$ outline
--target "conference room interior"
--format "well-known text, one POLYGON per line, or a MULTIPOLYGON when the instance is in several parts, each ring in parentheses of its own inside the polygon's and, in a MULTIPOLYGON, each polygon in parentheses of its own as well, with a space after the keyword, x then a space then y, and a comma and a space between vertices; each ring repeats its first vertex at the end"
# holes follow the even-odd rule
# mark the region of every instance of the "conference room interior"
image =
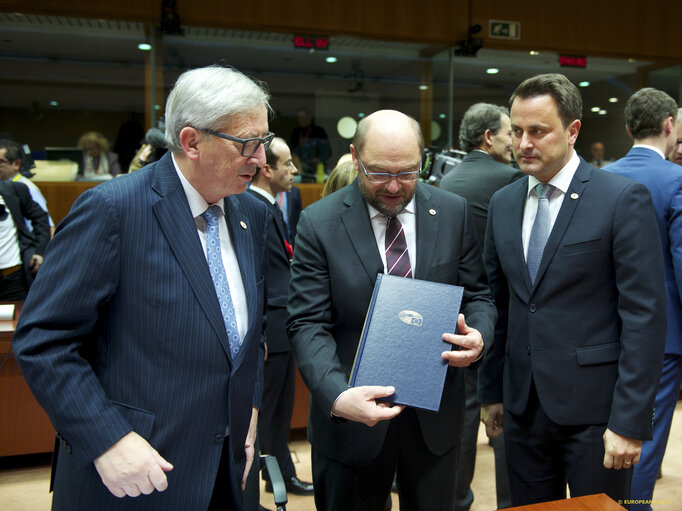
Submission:
MULTIPOLYGON (((342 129, 378 109, 393 108, 413 116, 421 122, 428 144, 441 148, 456 147, 459 121, 470 104, 482 101, 505 106, 514 88, 524 79, 539 73, 560 72, 580 86, 584 101, 583 122, 576 150, 589 161, 592 142, 604 142, 607 160, 623 157, 632 143, 624 128, 623 111, 626 99, 642 85, 663 89, 679 102, 682 98, 682 65, 667 58, 613 56, 595 49, 592 53, 578 55, 560 48, 501 48, 502 43, 483 47, 466 56, 459 46, 413 41, 380 39, 341 34, 329 35, 309 31, 265 31, 183 24, 181 34, 150 33, 148 25, 137 21, 68 15, 0 12, 0 135, 28 145, 38 159, 44 156, 47 148, 74 149, 79 136, 92 129, 103 133, 113 146, 123 125, 132 120, 145 131, 162 120, 165 96, 182 70, 217 63, 231 65, 268 85, 273 111, 269 128, 287 141, 301 109, 307 109, 328 134, 333 156, 325 163, 328 172, 347 149, 352 133, 342 129), (586 63, 585 67, 561 66, 562 55, 575 64, 586 63), (139 49, 145 43, 152 49, 139 49)), ((48 509, 49 437, 39 450, 6 455, 0 446, 0 505, 5 510, 48 509)), ((679 404, 662 473, 654 497, 669 502, 653 509, 682 509, 682 461, 675 456, 682 448, 681 408, 679 404)), ((492 452, 481 432, 474 488, 476 499, 472 511, 495 508, 492 452)), ((307 408, 305 388, 298 388, 292 446, 301 479, 311 480, 309 445, 303 440, 307 408)), ((62 218, 77 195, 96 183, 45 183, 47 202, 56 206, 55 222, 62 218)), ((0 351, 0 395, 8 395, 18 376, 7 347, 0 351)), ((315 508, 310 497, 290 497, 289 510, 306 510, 315 508)), ((321 186, 301 185, 305 205, 317 199, 321 186)), ((8 429, 0 427, 0 445, 15 443, 8 429)), ((0 425, 14 420, 4 405, 0 425)), ((267 507, 274 508, 269 493, 260 500, 267 507)), ((483 33, 491 28, 483 23, 483 33)))

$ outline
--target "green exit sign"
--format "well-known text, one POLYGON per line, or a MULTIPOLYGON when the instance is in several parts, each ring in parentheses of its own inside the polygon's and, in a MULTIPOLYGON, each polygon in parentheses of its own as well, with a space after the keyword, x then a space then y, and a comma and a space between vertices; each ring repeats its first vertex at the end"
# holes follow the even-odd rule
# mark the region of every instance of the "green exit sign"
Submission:
POLYGON ((489 20, 489 37, 493 38, 510 39, 516 40, 520 39, 520 22, 493 20, 489 20))

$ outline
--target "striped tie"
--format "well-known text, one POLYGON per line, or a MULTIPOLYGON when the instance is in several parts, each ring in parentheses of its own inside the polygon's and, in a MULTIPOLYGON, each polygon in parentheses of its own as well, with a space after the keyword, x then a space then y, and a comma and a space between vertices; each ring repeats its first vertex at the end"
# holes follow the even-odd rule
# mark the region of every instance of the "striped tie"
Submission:
POLYGON ((387 274, 410 278, 413 277, 406 240, 402 225, 397 217, 388 217, 385 239, 385 249, 387 270, 387 274))

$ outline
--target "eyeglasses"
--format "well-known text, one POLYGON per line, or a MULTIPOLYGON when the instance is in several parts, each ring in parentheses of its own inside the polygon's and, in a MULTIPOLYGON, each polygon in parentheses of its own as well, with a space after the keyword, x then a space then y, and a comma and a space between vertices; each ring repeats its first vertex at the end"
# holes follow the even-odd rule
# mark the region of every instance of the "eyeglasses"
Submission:
POLYGON ((246 139, 235 137, 215 130, 203 129, 201 131, 220 138, 242 144, 241 153, 242 157, 249 157, 256 153, 262 143, 265 150, 270 146, 275 136, 274 132, 269 132, 264 138, 246 138, 246 139))
POLYGON ((394 174, 386 172, 368 172, 359 155, 356 156, 361 165, 363 170, 369 181, 377 183, 385 183, 394 177, 398 179, 399 181, 408 183, 417 181, 417 180, 422 168, 421 160, 417 170, 400 172, 394 174))

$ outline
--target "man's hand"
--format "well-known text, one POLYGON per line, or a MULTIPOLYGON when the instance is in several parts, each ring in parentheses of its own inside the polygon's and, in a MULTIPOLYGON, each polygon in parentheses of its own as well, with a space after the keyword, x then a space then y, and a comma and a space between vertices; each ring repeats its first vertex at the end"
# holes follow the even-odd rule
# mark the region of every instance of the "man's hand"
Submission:
POLYGON ((34 254, 31 258, 29 266, 33 274, 36 274, 43 262, 43 256, 38 254, 34 254))
POLYGON ((242 479, 241 488, 243 492, 245 489, 247 478, 255 456, 255 444, 257 432, 257 427, 259 410, 253 406, 252 413, 245 443, 246 463, 242 479))
POLYGON ((481 420, 485 426, 487 436, 491 439, 499 437, 503 432, 503 425, 504 421, 503 410, 503 403, 491 403, 489 404, 481 404, 480 414, 481 420))
POLYGON ((461 367, 466 367, 479 358, 483 350, 484 346, 482 336, 478 330, 471 328, 466 325, 464 315, 459 313, 457 327, 459 334, 444 333, 442 339, 448 343, 461 347, 456 351, 446 351, 442 353, 441 357, 446 360, 450 366, 461 367))
POLYGON ((603 466, 608 469, 628 469, 639 463, 642 443, 642 440, 637 440, 620 435, 607 428, 603 436, 605 452, 603 466))
POLYGON ((121 498, 126 496, 137 497, 142 493, 149 494, 156 490, 160 492, 165 490, 168 484, 165 472, 173 470, 173 465, 168 462, 143 438, 136 433, 132 431, 117 442, 104 453, 94 460, 94 465, 104 484, 114 496, 121 498))
POLYGON ((390 386, 361 386, 350 388, 339 395, 332 408, 332 413, 337 416, 353 421, 363 423, 371 427, 375 425, 382 420, 390 420, 397 416, 405 407, 401 405, 395 405, 385 402, 377 402, 376 398, 386 397, 391 395, 395 392, 395 388, 390 386))

